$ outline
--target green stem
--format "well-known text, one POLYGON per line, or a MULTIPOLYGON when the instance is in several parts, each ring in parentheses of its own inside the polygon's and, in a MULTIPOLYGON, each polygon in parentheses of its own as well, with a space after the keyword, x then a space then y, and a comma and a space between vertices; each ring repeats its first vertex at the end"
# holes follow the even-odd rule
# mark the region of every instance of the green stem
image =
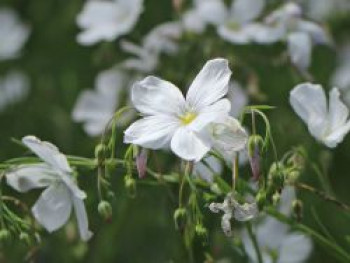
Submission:
POLYGON ((247 222, 246 225, 248 232, 248 234, 252 242, 254 248, 257 255, 258 263, 263 263, 263 261, 261 253, 258 242, 257 241, 256 236, 254 235, 251 222, 247 222))

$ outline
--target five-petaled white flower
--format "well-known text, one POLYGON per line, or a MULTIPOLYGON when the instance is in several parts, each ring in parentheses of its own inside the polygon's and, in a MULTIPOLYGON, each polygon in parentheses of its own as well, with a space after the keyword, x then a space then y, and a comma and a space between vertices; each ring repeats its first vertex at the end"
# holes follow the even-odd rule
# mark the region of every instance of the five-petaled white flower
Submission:
MULTIPOLYGON (((310 238, 298 232, 290 232, 290 226, 279 221, 271 217, 267 217, 260 223, 255 226, 255 231, 257 242, 261 252, 262 258, 264 263, 274 263, 272 262, 281 263, 300 263, 306 261, 312 250, 312 243, 310 238)), ((291 213, 291 208, 292 202, 295 198, 295 190, 291 187, 287 187, 282 191, 279 209, 280 212, 288 217, 291 213)), ((249 262, 254 263, 259 262, 256 252, 247 231, 243 229, 242 234, 242 241, 246 252, 249 258, 249 262)))
POLYGON ((308 83, 303 83, 298 85, 291 91, 290 98, 290 102, 294 110, 299 116, 307 124, 309 132, 317 139, 323 143, 328 147, 333 148, 337 146, 337 144, 341 142, 350 129, 349 110, 340 98, 340 93, 338 89, 334 88, 330 91, 329 98, 329 103, 327 106, 327 101, 325 93, 321 85, 319 85, 308 83))
POLYGON ((16 13, 10 9, 4 8, 0 10, 0 60, 3 60, 15 58, 19 55, 21 49, 25 43, 28 38, 30 32, 29 27, 21 23, 16 13))
POLYGON ((70 216, 73 207, 74 207, 80 234, 82 240, 87 241, 92 235, 88 228, 88 220, 83 200, 86 198, 86 194, 78 188, 72 177, 72 171, 65 156, 52 144, 48 142, 44 142, 33 136, 26 136, 21 141, 44 162, 37 164, 29 164, 21 165, 6 173, 7 183, 16 190, 20 192, 26 192, 35 188, 46 188, 42 193, 40 197, 32 208, 33 214, 37 221, 42 225, 50 232, 57 230, 67 222, 70 216))
POLYGON ((77 17, 77 23, 84 31, 78 35, 77 41, 83 45, 91 45, 102 40, 108 41, 112 41, 122 35, 129 33, 133 28, 143 10, 143 0, 119 0, 99 1, 89 0, 85 5, 82 11, 77 17))
POLYGON ((132 91, 131 98, 133 103, 136 108, 144 117, 134 123, 125 131, 124 142, 138 145, 152 149, 158 149, 170 145, 173 152, 183 159, 199 161, 211 148, 211 139, 203 133, 206 127, 211 123, 227 116, 230 110, 230 103, 228 99, 223 98, 227 93, 229 80, 231 75, 231 71, 228 66, 228 61, 224 59, 219 58, 208 61, 192 83, 185 98, 177 87, 171 83, 152 76, 147 77, 143 80, 134 84, 132 91))

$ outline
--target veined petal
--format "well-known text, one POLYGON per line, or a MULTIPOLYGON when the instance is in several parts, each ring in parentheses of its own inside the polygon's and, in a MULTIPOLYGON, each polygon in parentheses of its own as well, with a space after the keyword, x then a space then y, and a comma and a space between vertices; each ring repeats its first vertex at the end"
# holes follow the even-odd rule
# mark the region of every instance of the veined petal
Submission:
POLYGON ((338 89, 334 88, 330 91, 329 96, 329 123, 331 131, 334 131, 342 127, 346 122, 349 116, 349 110, 345 104, 341 101, 340 97, 340 93, 338 89))
POLYGON ((171 140, 171 148, 173 152, 181 158, 185 160, 193 161, 199 161, 210 149, 210 143, 206 140, 199 137, 199 135, 189 129, 185 126, 184 126, 177 129, 171 140))
POLYGON ((161 114, 172 115, 177 115, 182 112, 183 107, 184 109, 185 102, 184 98, 180 90, 176 86, 169 82, 158 78, 153 76, 149 76, 141 81, 135 83, 132 89, 132 101, 134 105, 138 111, 145 115, 157 115, 161 114))
POLYGON ((76 183, 73 179, 70 174, 59 173, 58 176, 61 180, 66 186, 67 188, 71 190, 71 194, 76 197, 81 199, 85 199, 86 197, 86 193, 80 189, 76 183))
POLYGON ((265 4, 265 0, 235 0, 232 5, 231 10, 231 14, 235 19, 241 23, 245 23, 251 21, 255 19, 260 15, 264 8, 265 4))
POLYGON ((211 122, 220 120, 221 119, 225 119, 229 112, 231 108, 231 104, 229 100, 227 99, 222 99, 209 106, 202 108, 202 109, 198 114, 198 115, 191 123, 187 125, 188 128, 194 131, 200 131, 211 122))
POLYGON ((341 127, 340 127, 321 139, 324 144, 328 147, 332 148, 336 147, 339 143, 343 141, 344 138, 350 130, 350 121, 348 121, 348 122, 341 127))
POLYGON ((6 178, 7 184, 16 190, 20 192, 26 192, 32 189, 45 187, 50 185, 56 178, 52 169, 48 165, 44 164, 29 164, 27 165, 23 165, 19 166, 12 170, 6 173, 6 178))
POLYGON ((187 103, 196 110, 199 111, 206 106, 208 106, 225 96, 228 90, 228 84, 232 73, 228 66, 228 62, 226 59, 218 58, 207 62, 192 83, 187 93, 186 100, 187 103))
POLYGON ((71 212, 72 205, 71 196, 69 190, 62 184, 53 184, 43 192, 33 207, 32 210, 34 216, 39 223, 44 226, 47 231, 51 232, 56 230, 63 226, 68 220, 71 212))
POLYGON ((308 83, 303 83, 298 85, 291 91, 290 96, 290 102, 294 110, 302 120, 306 123, 311 134, 315 137, 320 140, 324 135, 327 131, 328 127, 328 118, 326 97, 324 92, 321 86, 319 85, 308 83))
POLYGON ((146 148, 153 149, 158 149, 163 147, 167 145, 170 141, 175 131, 180 125, 179 121, 177 118, 165 115, 157 115, 155 116, 148 116, 134 122, 124 133, 124 142, 139 145, 146 148))
POLYGON ((295 263, 304 262, 309 256, 312 250, 312 243, 309 237, 306 236, 302 234, 296 233, 295 233, 287 235, 282 241, 281 248, 279 254, 278 263, 295 263))
POLYGON ((61 153, 59 151, 57 147, 50 143, 45 141, 42 141, 34 136, 26 136, 22 138, 22 142, 33 152, 40 158, 48 164, 54 169, 67 173, 71 173, 71 169, 65 156, 61 153))
POLYGON ((88 241, 92 236, 93 235, 91 231, 89 230, 88 225, 88 219, 85 207, 83 200, 82 200, 78 198, 73 198, 73 202, 75 213, 77 219, 78 227, 81 239, 84 241, 88 241))
POLYGON ((310 36, 305 33, 301 32, 295 32, 290 34, 289 34, 287 39, 288 41, 288 49, 291 60, 293 64, 297 66, 299 70, 304 71, 308 68, 310 64, 312 48, 312 44, 310 36))

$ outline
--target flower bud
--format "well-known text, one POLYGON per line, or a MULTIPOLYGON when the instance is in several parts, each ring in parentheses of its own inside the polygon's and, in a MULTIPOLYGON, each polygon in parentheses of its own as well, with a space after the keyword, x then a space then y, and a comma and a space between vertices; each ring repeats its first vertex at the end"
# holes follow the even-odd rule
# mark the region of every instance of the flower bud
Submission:
POLYGON ((174 213, 173 217, 174 219, 175 227, 178 229, 183 225, 186 219, 186 209, 184 208, 177 208, 174 213))
POLYGON ((258 135, 253 135, 249 137, 248 142, 248 154, 251 168, 253 176, 253 180, 256 181, 258 180, 260 175, 261 169, 260 165, 262 149, 264 143, 262 137, 258 135))
POLYGON ((107 147, 103 144, 98 144, 95 148, 95 157, 98 161, 98 163, 99 163, 103 162, 106 157, 107 151, 107 147))
POLYGON ((148 154, 148 150, 144 148, 142 148, 139 152, 136 158, 136 163, 138 174, 140 179, 144 178, 146 176, 147 164, 148 154))
POLYGON ((21 232, 19 236, 19 239, 25 243, 26 245, 30 246, 31 242, 30 238, 28 234, 24 232, 21 232))
POLYGON ((297 181, 300 176, 300 172, 296 170, 294 170, 290 171, 290 172, 286 174, 286 180, 289 182, 287 183, 293 184, 297 181))
POLYGON ((110 222, 112 217, 112 208, 109 202, 102 200, 98 205, 98 212, 103 218, 106 222, 110 222))
POLYGON ((262 210, 266 203, 267 196, 265 191, 264 190, 260 190, 257 194, 255 198, 256 200, 256 202, 258 206, 259 210, 262 210))
POLYGON ((197 236, 202 237, 207 237, 207 230, 201 223, 197 223, 199 224, 196 224, 195 228, 195 232, 197 236))
POLYGON ((273 188, 279 189, 283 187, 284 183, 284 166, 280 163, 273 163, 270 168, 269 173, 269 177, 270 183, 275 187, 273 188))
POLYGON ((292 206, 293 212, 295 216, 298 221, 301 221, 303 214, 303 204, 301 200, 295 200, 292 202, 292 206))
POLYGON ((0 242, 3 242, 10 239, 11 238, 11 234, 10 233, 7 229, 3 229, 1 230, 0 231, 0 242))
POLYGON ((273 204, 276 205, 278 204, 281 198, 281 197, 280 193, 277 192, 273 194, 272 199, 273 204))

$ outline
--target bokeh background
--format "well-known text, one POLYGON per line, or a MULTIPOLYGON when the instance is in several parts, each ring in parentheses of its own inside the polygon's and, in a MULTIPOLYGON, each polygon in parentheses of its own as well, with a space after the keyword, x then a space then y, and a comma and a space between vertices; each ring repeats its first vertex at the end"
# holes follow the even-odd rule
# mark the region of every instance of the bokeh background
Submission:
MULTIPOLYGON (((107 69, 126 56, 118 47, 118 41, 97 44, 89 47, 79 45, 76 40, 79 29, 76 24, 76 16, 81 11, 84 1, 37 0, 33 1, 15 0, 0 0, 0 7, 10 7, 18 13, 22 21, 31 28, 30 36, 18 58, 0 62, 0 77, 13 69, 21 70, 29 77, 30 89, 27 97, 21 101, 8 106, 0 112, 0 161, 26 154, 24 149, 14 143, 11 138, 19 139, 26 135, 31 134, 54 143, 65 153, 93 158, 95 146, 100 139, 87 136, 80 125, 72 121, 71 113, 78 96, 82 90, 93 88, 96 75, 103 69, 107 69)), ((241 82, 243 87, 254 85, 259 89, 250 95, 250 104, 264 104, 276 106, 274 110, 268 112, 278 151, 281 155, 293 146, 302 145, 307 149, 310 160, 318 165, 329 180, 335 194, 342 201, 350 203, 349 184, 350 136, 334 150, 329 150, 315 142, 300 119, 295 114, 288 103, 289 91, 304 79, 283 58, 285 47, 283 43, 268 46, 250 45, 236 46, 223 42, 209 28, 204 35, 186 36, 180 40, 180 53, 174 57, 162 56, 160 65, 153 74, 173 82, 185 90, 206 60, 219 56, 229 58, 233 72, 233 78, 241 82), (257 83, 251 84, 247 75, 236 61, 241 61, 256 73, 257 83)), ((123 179, 124 171, 120 168, 112 175, 112 189, 115 193, 112 222, 107 223, 97 214, 96 171, 81 170, 81 188, 88 192, 87 207, 91 227, 95 237, 87 244, 80 242, 75 229, 74 220, 64 228, 51 235, 43 231, 41 248, 36 252, 36 262, 187 262, 187 253, 182 242, 181 233, 175 230, 172 213, 176 207, 164 186, 149 186, 141 183, 137 185, 137 196, 131 199, 124 187, 123 179)), ((336 43, 333 48, 315 45, 310 71, 315 81, 330 89, 330 78, 336 68, 338 45, 350 39, 350 13, 329 17, 327 25, 336 43)), ((316 211, 319 218, 341 245, 350 251, 350 244, 343 238, 350 233, 349 217, 332 204, 328 204, 307 193, 298 193, 304 204, 303 223, 317 230, 321 230, 312 210, 316 211)), ((170 0, 145 0, 145 9, 132 33, 127 36, 128 40, 138 41, 157 24, 179 18, 170 0)), ((205 211, 205 224, 210 229, 208 242, 204 246, 200 240, 196 243, 195 252, 201 256, 204 250, 210 252, 215 259, 230 258, 229 262, 240 262, 232 240, 225 238, 221 231, 219 218, 205 211)), ((0 247, 0 262, 21 262, 28 252, 26 245, 17 240, 0 247)), ((312 255, 307 262, 337 262, 328 252, 315 243, 312 255)), ((310 164, 302 176, 302 180, 322 190, 322 184, 310 164)), ((169 155, 161 155, 160 167, 173 167, 174 159, 169 155)), ((122 144, 122 128, 118 132, 117 155, 121 157, 126 147, 122 144)), ((40 191, 25 195, 25 200, 30 206, 39 195, 40 191)), ((196 262, 204 262, 203 257, 198 255, 196 262)), ((4 192, 18 195, 5 187, 4 192)), ((175 187, 169 191, 176 192, 175 187)))

